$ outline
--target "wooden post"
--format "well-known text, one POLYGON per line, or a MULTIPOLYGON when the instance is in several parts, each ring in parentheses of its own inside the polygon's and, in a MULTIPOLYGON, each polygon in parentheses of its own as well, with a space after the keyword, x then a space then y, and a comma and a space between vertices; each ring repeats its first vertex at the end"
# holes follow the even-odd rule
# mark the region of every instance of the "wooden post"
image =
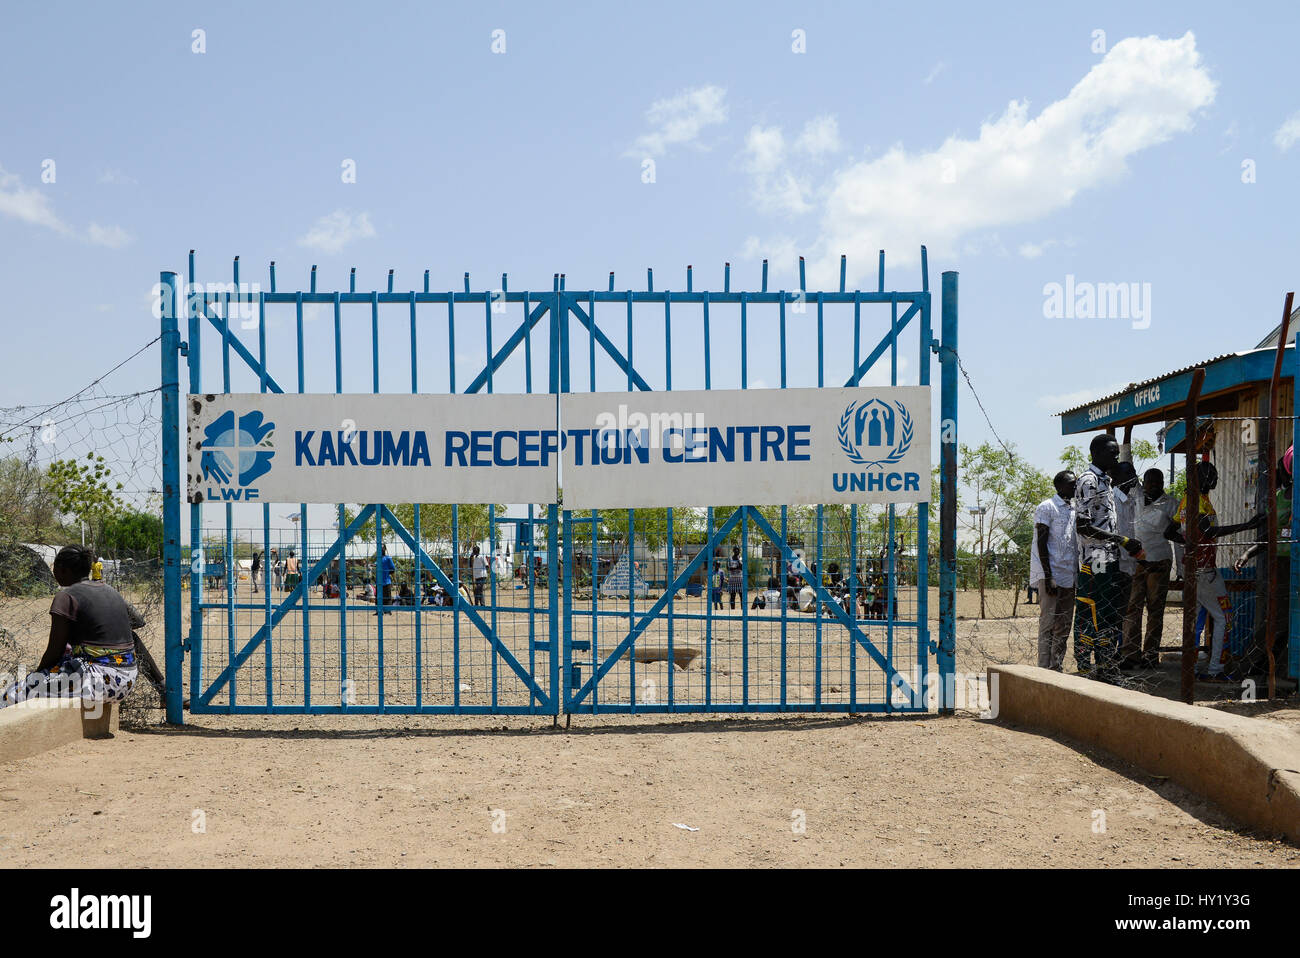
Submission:
POLYGON ((1278 594, 1281 590, 1277 557, 1278 531, 1276 505, 1277 481, 1275 463, 1278 456, 1276 445, 1277 417, 1280 388, 1280 378, 1294 296, 1294 292, 1288 292, 1285 298, 1284 309, 1269 394, 1269 426, 1267 438, 1267 464, 1268 486, 1266 551, 1264 565, 1268 570, 1268 597, 1266 609, 1265 642, 1268 664, 1268 698, 1273 699, 1276 694, 1276 670, 1273 646, 1276 633, 1278 612, 1278 594))
MULTIPOLYGON (((1184 512, 1184 547, 1183 632, 1181 682, 1181 696, 1184 703, 1192 704, 1196 661, 1195 629, 1197 594, 1195 551, 1199 543, 1199 503, 1200 491, 1197 470, 1197 404, 1205 376, 1205 368, 1197 367, 1194 372, 1184 410, 1185 435, 1186 505, 1184 512)), ((1213 629, 1213 623, 1207 623, 1209 628, 1213 629)))

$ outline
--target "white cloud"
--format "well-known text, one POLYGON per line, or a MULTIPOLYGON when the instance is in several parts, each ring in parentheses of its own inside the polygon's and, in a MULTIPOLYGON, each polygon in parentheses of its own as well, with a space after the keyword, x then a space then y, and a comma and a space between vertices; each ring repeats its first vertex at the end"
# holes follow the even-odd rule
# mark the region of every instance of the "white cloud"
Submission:
MULTIPOLYGON (((801 198, 815 197, 822 216, 807 265, 817 286, 837 281, 839 256, 847 253, 850 271, 859 278, 872 272, 878 249, 887 248, 894 264, 916 262, 923 242, 934 251, 952 253, 972 236, 1014 224, 1033 222, 1070 206, 1080 194, 1124 176, 1130 157, 1192 128, 1198 112, 1214 101, 1216 86, 1203 65, 1190 31, 1180 38, 1137 37, 1120 40, 1066 95, 1031 116, 1027 101, 1011 101, 1001 116, 983 123, 976 139, 951 136, 934 150, 910 153, 898 144, 877 159, 856 161, 832 173, 824 188, 801 190, 801 198)), ((769 172, 767 182, 780 182, 769 172)))
POLYGON ((1018 251, 1021 256, 1030 259, 1034 259, 1039 257, 1049 249, 1059 244, 1059 240, 1050 239, 1037 243, 1025 242, 1018 247, 1018 251))
POLYGON ((49 201, 47 192, 35 187, 24 187, 21 178, 0 168, 0 216, 8 216, 30 225, 44 227, 64 236, 78 239, 117 250, 130 243, 132 238, 119 226, 102 226, 93 222, 83 233, 72 227, 55 213, 49 201))
POLYGON ((684 91, 673 97, 655 101, 646 112, 646 119, 651 129, 637 138, 628 154, 637 157, 656 157, 664 155, 670 147, 695 143, 701 132, 708 126, 723 123, 727 118, 724 88, 710 85, 684 91))
POLYGON ((108 169, 101 172, 98 178, 99 184, 118 185, 138 185, 138 181, 118 170, 114 169, 108 169))
MULTIPOLYGON (((891 385, 891 368, 887 357, 882 357, 860 378, 860 385, 878 387, 891 385)), ((909 376, 910 360, 901 354, 898 358, 898 381, 900 385, 914 384, 909 376)))
MULTIPOLYGON (((797 215, 811 211, 814 188, 809 171, 790 168, 791 152, 780 127, 765 127, 756 124, 749 130, 741 156, 741 167, 752 176, 752 193, 759 208, 766 211, 797 215)), ((817 161, 842 149, 836 118, 831 115, 821 115, 807 122, 794 144, 793 152, 812 161, 817 161)))
POLYGON ((1275 145, 1283 152, 1288 151, 1295 143, 1300 142, 1300 112, 1296 112, 1285 120, 1275 133, 1274 138, 1275 145))
POLYGON ((1239 137, 1238 130, 1238 122, 1234 118, 1223 132, 1222 136, 1225 141, 1224 147, 1219 151, 1219 155, 1223 155, 1231 150, 1236 146, 1239 137))
POLYGON ((0 214, 12 217, 29 224, 47 228, 64 235, 71 235, 75 232, 55 214, 49 203, 47 194, 38 188, 24 188, 20 176, 6 172, 0 166, 0 214))
POLYGON ((755 124, 747 135, 742 155, 747 169, 756 175, 764 175, 772 173, 782 165, 785 159, 785 139, 780 127, 764 128, 755 124))
POLYGON ((318 219, 305 235, 298 240, 299 245, 329 254, 339 253, 345 245, 357 239, 373 238, 377 233, 370 222, 368 213, 363 212, 355 215, 340 209, 318 219))
POLYGON ((840 151, 842 147, 836 118, 832 115, 822 115, 808 121, 796 143, 796 149, 815 159, 840 151))
POLYGON ((112 249, 119 249, 129 244, 133 238, 120 227, 115 225, 104 227, 92 222, 88 228, 86 236, 89 242, 112 249))
POLYGON ((1074 408, 1088 402, 1120 391, 1126 388, 1129 384, 1125 383, 1115 383, 1110 385, 1095 388, 1078 390, 1060 394, 1051 394, 1040 396, 1037 401, 1038 406, 1054 413, 1074 408))
POLYGON ((803 196, 807 187, 798 180, 792 172, 784 168, 787 150, 783 133, 778 127, 766 128, 756 125, 749 130, 741 157, 741 165, 752 177, 752 194, 758 207, 766 211, 796 214, 806 212, 812 208, 803 196))
POLYGON ((938 61, 931 70, 929 74, 924 78, 923 83, 927 85, 929 84, 945 69, 946 65, 944 61, 938 61))

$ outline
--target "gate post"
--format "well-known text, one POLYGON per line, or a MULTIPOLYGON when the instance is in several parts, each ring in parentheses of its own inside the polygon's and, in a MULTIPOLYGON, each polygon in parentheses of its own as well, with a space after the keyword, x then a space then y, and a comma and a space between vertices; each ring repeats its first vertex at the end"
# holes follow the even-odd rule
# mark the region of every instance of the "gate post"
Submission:
POLYGON ((179 451, 179 357, 180 346, 176 305, 177 273, 164 270, 161 274, 161 369, 162 425, 163 566, 165 662, 165 699, 166 719, 170 724, 183 725, 181 614, 179 451))
POLYGON ((940 681, 939 714, 952 714, 955 710, 955 602, 957 513, 958 329, 958 274, 955 270, 942 273, 941 330, 941 428, 940 459, 941 481, 939 609, 940 613, 937 661, 940 681))
MULTIPOLYGON (((1289 640, 1288 645, 1289 672, 1292 679, 1300 679, 1300 597, 1300 555, 1293 554, 1290 561, 1290 597, 1288 619, 1289 640)), ((1295 337, 1295 350, 1292 358, 1293 362, 1293 408, 1292 441, 1293 449, 1300 444, 1300 332, 1295 337)), ((1296 504, 1300 499, 1300 493, 1293 481, 1292 492, 1292 520, 1290 524, 1290 541, 1295 544, 1300 526, 1300 510, 1296 510, 1296 504)), ((1294 477, 1294 460, 1292 469, 1294 477)))

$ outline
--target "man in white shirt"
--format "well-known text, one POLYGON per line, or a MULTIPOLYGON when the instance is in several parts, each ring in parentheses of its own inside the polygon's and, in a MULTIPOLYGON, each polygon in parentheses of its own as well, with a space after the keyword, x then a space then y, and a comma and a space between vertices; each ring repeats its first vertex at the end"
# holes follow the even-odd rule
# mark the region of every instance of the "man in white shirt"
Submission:
POLYGON ((473 600, 475 605, 484 606, 484 592, 488 582, 488 574, 489 564, 487 560, 481 553, 480 546, 474 545, 472 552, 473 600))
MULTIPOLYGON (((1116 528, 1120 535, 1129 538, 1135 538, 1135 499, 1138 492, 1138 478, 1132 462, 1124 457, 1125 446, 1121 444, 1121 458, 1112 471, 1111 475, 1116 514, 1116 528)), ((1118 612, 1122 620, 1121 629, 1127 629, 1126 613, 1131 593, 1133 579, 1137 569, 1139 557, 1120 550, 1116 587, 1119 594, 1120 608, 1118 612)), ((1122 660, 1123 642, 1121 632, 1120 647, 1120 659, 1122 660)))
POLYGON ((1131 498, 1135 505, 1133 536, 1143 543, 1144 559, 1137 560, 1125 619, 1123 644, 1121 652, 1121 669, 1157 667, 1163 632, 1163 622, 1173 556, 1172 543, 1163 535, 1178 507, 1178 502, 1165 493, 1163 472, 1158 469, 1151 469, 1144 473, 1141 492, 1131 498), (1138 648, 1142 634, 1142 613, 1145 606, 1147 617, 1145 639, 1138 648))
POLYGON ((1038 641, 1038 667, 1061 671, 1073 619, 1078 561, 1078 548, 1074 509, 1071 503, 1075 494, 1076 476, 1066 469, 1054 477, 1055 495, 1037 506, 1034 515, 1035 539, 1030 558, 1030 585, 1039 590, 1040 614, 1038 641))

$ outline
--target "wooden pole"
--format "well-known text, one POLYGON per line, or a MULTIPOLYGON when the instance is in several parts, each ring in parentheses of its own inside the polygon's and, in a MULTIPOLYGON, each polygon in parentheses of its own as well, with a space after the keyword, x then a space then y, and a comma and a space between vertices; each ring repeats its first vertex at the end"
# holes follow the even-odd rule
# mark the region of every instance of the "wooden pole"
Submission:
POLYGON ((1276 440, 1281 371, 1295 292, 1287 292, 1269 394, 1269 426, 1267 440, 1267 467, 1268 482, 1266 555, 1263 565, 1268 571, 1268 596, 1266 610, 1265 642, 1268 664, 1268 698, 1273 699, 1276 694, 1276 668, 1273 646, 1276 633, 1278 612, 1278 594, 1284 587, 1279 581, 1280 570, 1277 554, 1278 530, 1276 505, 1277 480, 1275 464, 1278 457, 1276 440))
MULTIPOLYGON (((1205 368, 1197 367, 1194 372, 1184 410, 1185 435, 1186 505, 1184 512, 1184 547, 1183 632, 1181 682, 1181 698, 1190 705, 1193 701, 1196 655, 1195 628, 1197 597, 1196 564, 1195 552, 1199 543, 1199 503, 1200 493, 1197 469, 1197 404, 1205 376, 1205 368)), ((1212 621, 1207 627, 1213 628, 1212 621)))

